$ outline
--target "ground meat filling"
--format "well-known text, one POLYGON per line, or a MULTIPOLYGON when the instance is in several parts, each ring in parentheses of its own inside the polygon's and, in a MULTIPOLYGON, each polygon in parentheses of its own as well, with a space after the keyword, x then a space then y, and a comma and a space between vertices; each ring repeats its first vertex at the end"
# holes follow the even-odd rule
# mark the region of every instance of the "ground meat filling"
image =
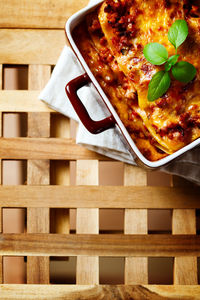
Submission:
POLYGON ((120 1, 120 0, 116 2, 112 0, 107 0, 106 2, 107 6, 104 9, 105 12, 108 13, 108 22, 114 30, 115 32, 115 37, 112 38, 112 42, 117 51, 123 53, 123 51, 130 49, 131 47, 130 39, 135 37, 137 31, 135 25, 135 20, 138 15, 142 13, 140 10, 135 9, 134 14, 130 14, 130 8, 133 4, 133 0, 131 1, 123 1, 125 2, 120 1))
MULTIPOLYGON (((140 90, 146 90, 154 72, 154 66, 148 63, 143 56, 144 39, 140 39, 141 32, 141 26, 138 26, 138 20, 141 20, 141 14, 145 15, 145 11, 140 10, 138 0, 105 0, 102 12, 106 12, 105 28, 99 23, 103 21, 98 16, 100 8, 90 14, 86 22, 81 24, 77 35, 77 42, 88 65, 115 109, 134 142, 144 156, 151 161, 155 161, 160 159, 188 144, 200 136, 200 111, 198 101, 193 99, 190 103, 191 97, 198 99, 198 90, 200 86, 198 77, 186 85, 172 79, 170 89, 160 98, 154 102, 149 103, 144 109, 141 105, 140 90), (127 74, 120 64, 121 61, 127 63, 127 74), (108 35, 104 35, 103 30, 108 29, 108 35), (146 114, 144 119, 141 110, 146 114)), ((147 0, 151 8, 157 5, 159 11, 167 10, 170 19, 171 13, 176 14, 172 18, 177 18, 176 12, 182 9, 181 2, 173 0, 147 0)), ((196 53, 190 56, 190 61, 196 57, 198 53, 197 49, 199 44, 196 35, 195 27, 190 27, 190 39, 196 39, 196 43, 192 42, 188 42, 181 48, 182 56, 187 57, 188 53, 196 53)), ((189 18, 197 18, 199 11, 199 7, 194 4, 193 1, 183 0, 185 17, 189 24, 189 18)), ((166 33, 166 28, 160 20, 156 31, 149 27, 148 32, 149 40, 157 31, 159 36, 166 33)))

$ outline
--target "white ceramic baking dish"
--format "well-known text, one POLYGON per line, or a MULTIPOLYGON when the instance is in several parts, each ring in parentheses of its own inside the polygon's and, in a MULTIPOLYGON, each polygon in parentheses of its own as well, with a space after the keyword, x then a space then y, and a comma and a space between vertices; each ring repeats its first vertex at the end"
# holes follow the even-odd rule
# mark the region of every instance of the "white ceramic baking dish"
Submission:
POLYGON ((138 164, 150 169, 156 169, 169 163, 173 160, 179 157, 188 151, 199 145, 200 145, 200 138, 199 138, 191 143, 172 154, 160 160, 153 162, 146 159, 139 150, 133 141, 129 134, 112 105, 99 84, 92 73, 82 56, 77 46, 74 41, 72 33, 74 29, 84 18, 87 14, 96 8, 99 4, 103 2, 102 0, 97 0, 78 12, 71 16, 68 20, 65 27, 66 35, 71 46, 73 50, 79 61, 83 67, 86 73, 80 76, 69 82, 66 86, 66 90, 68 97, 80 119, 84 126, 92 133, 97 134, 103 131, 113 127, 118 126, 121 131, 122 135, 122 139, 130 153, 132 154, 133 158, 138 164), (101 121, 95 121, 91 119, 87 111, 81 102, 77 95, 77 90, 81 87, 89 83, 92 82, 101 96, 105 104, 105 109, 109 110, 111 116, 101 121))

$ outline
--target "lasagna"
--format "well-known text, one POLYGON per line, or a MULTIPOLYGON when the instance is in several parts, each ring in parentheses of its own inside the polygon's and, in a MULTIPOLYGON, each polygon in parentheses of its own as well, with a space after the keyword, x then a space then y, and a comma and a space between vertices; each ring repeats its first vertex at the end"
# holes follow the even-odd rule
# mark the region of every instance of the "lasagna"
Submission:
POLYGON ((184 0, 105 0, 97 9, 88 15, 84 21, 74 29, 74 39, 86 62, 112 104, 140 152, 150 161, 157 161, 176 151, 200 137, 200 8, 195 2, 184 0), (154 66, 145 59, 143 52, 144 46, 152 42, 158 42, 167 48, 169 55, 174 55, 174 47, 170 43, 167 36, 169 28, 177 19, 186 19, 189 30, 189 35, 178 51, 180 60, 187 61, 194 65, 197 71, 196 77, 189 84, 184 84, 172 78, 171 86, 162 97, 153 102, 149 102, 147 98, 148 86, 153 75, 163 67, 161 66, 154 66))

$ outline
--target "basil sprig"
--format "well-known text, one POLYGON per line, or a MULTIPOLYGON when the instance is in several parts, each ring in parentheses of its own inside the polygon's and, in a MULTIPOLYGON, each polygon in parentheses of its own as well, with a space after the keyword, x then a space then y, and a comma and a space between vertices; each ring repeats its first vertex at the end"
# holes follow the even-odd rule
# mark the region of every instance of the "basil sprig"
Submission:
POLYGON ((186 84, 193 80, 196 75, 196 68, 188 62, 184 61, 177 62, 180 55, 177 54, 177 50, 180 45, 185 41, 188 35, 188 26, 186 20, 176 20, 173 24, 169 30, 168 34, 168 38, 171 43, 176 49, 176 54, 168 58, 168 53, 166 48, 162 45, 158 43, 150 43, 145 46, 143 52, 145 57, 151 64, 156 65, 161 65, 165 64, 164 70, 156 73, 152 78, 149 84, 148 89, 148 101, 154 101, 162 96, 166 93, 170 86, 171 82, 170 73, 170 69, 175 79, 181 82, 186 84))

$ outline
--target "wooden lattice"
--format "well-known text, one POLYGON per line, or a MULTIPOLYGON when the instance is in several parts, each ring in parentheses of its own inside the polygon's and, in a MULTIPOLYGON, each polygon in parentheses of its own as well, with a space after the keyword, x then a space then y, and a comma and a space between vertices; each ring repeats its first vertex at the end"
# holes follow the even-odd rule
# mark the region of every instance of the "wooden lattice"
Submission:
POLYGON ((1 0, 0 7, 0 135, 0 184, 2 184, 1 175, 1 161, 6 159, 27 160, 27 185, 15 186, 0 185, 0 299, 7 299, 175 299, 200 299, 200 289, 198 285, 197 257, 200 256, 200 241, 196 231, 196 209, 200 209, 200 189, 196 187, 190 188, 178 181, 171 187, 147 186, 147 173, 142 169, 124 164, 124 186, 99 186, 99 161, 110 160, 79 146, 70 137, 70 120, 54 112, 36 98, 50 77, 52 64, 54 66, 66 41, 63 28, 66 20, 71 14, 87 4, 87 1, 51 0, 1 0), (77 256, 76 275, 76 285, 49 285, 49 256, 65 257, 77 256), (174 257, 174 272, 173 285, 168 286, 156 285, 148 285, 148 257, 174 257), (124 285, 119 286, 99 285, 99 256, 115 256, 124 258, 124 285), (27 285, 3 284, 3 256, 27 256, 27 285), (28 64, 28 90, 2 90, 4 64, 28 64), (28 117, 28 130, 27 137, 9 138, 2 137, 2 116, 3 112, 25 112, 28 117), (124 209, 124 234, 99 234, 99 208, 117 208, 124 209), (27 208, 27 232, 19 234, 7 234, 2 231, 2 208, 27 208), (148 209, 173 209, 172 234, 148 234, 148 209), (70 234, 69 225, 69 208, 77 208, 76 234, 70 234), (76 186, 70 185, 70 161, 76 161, 76 186))

